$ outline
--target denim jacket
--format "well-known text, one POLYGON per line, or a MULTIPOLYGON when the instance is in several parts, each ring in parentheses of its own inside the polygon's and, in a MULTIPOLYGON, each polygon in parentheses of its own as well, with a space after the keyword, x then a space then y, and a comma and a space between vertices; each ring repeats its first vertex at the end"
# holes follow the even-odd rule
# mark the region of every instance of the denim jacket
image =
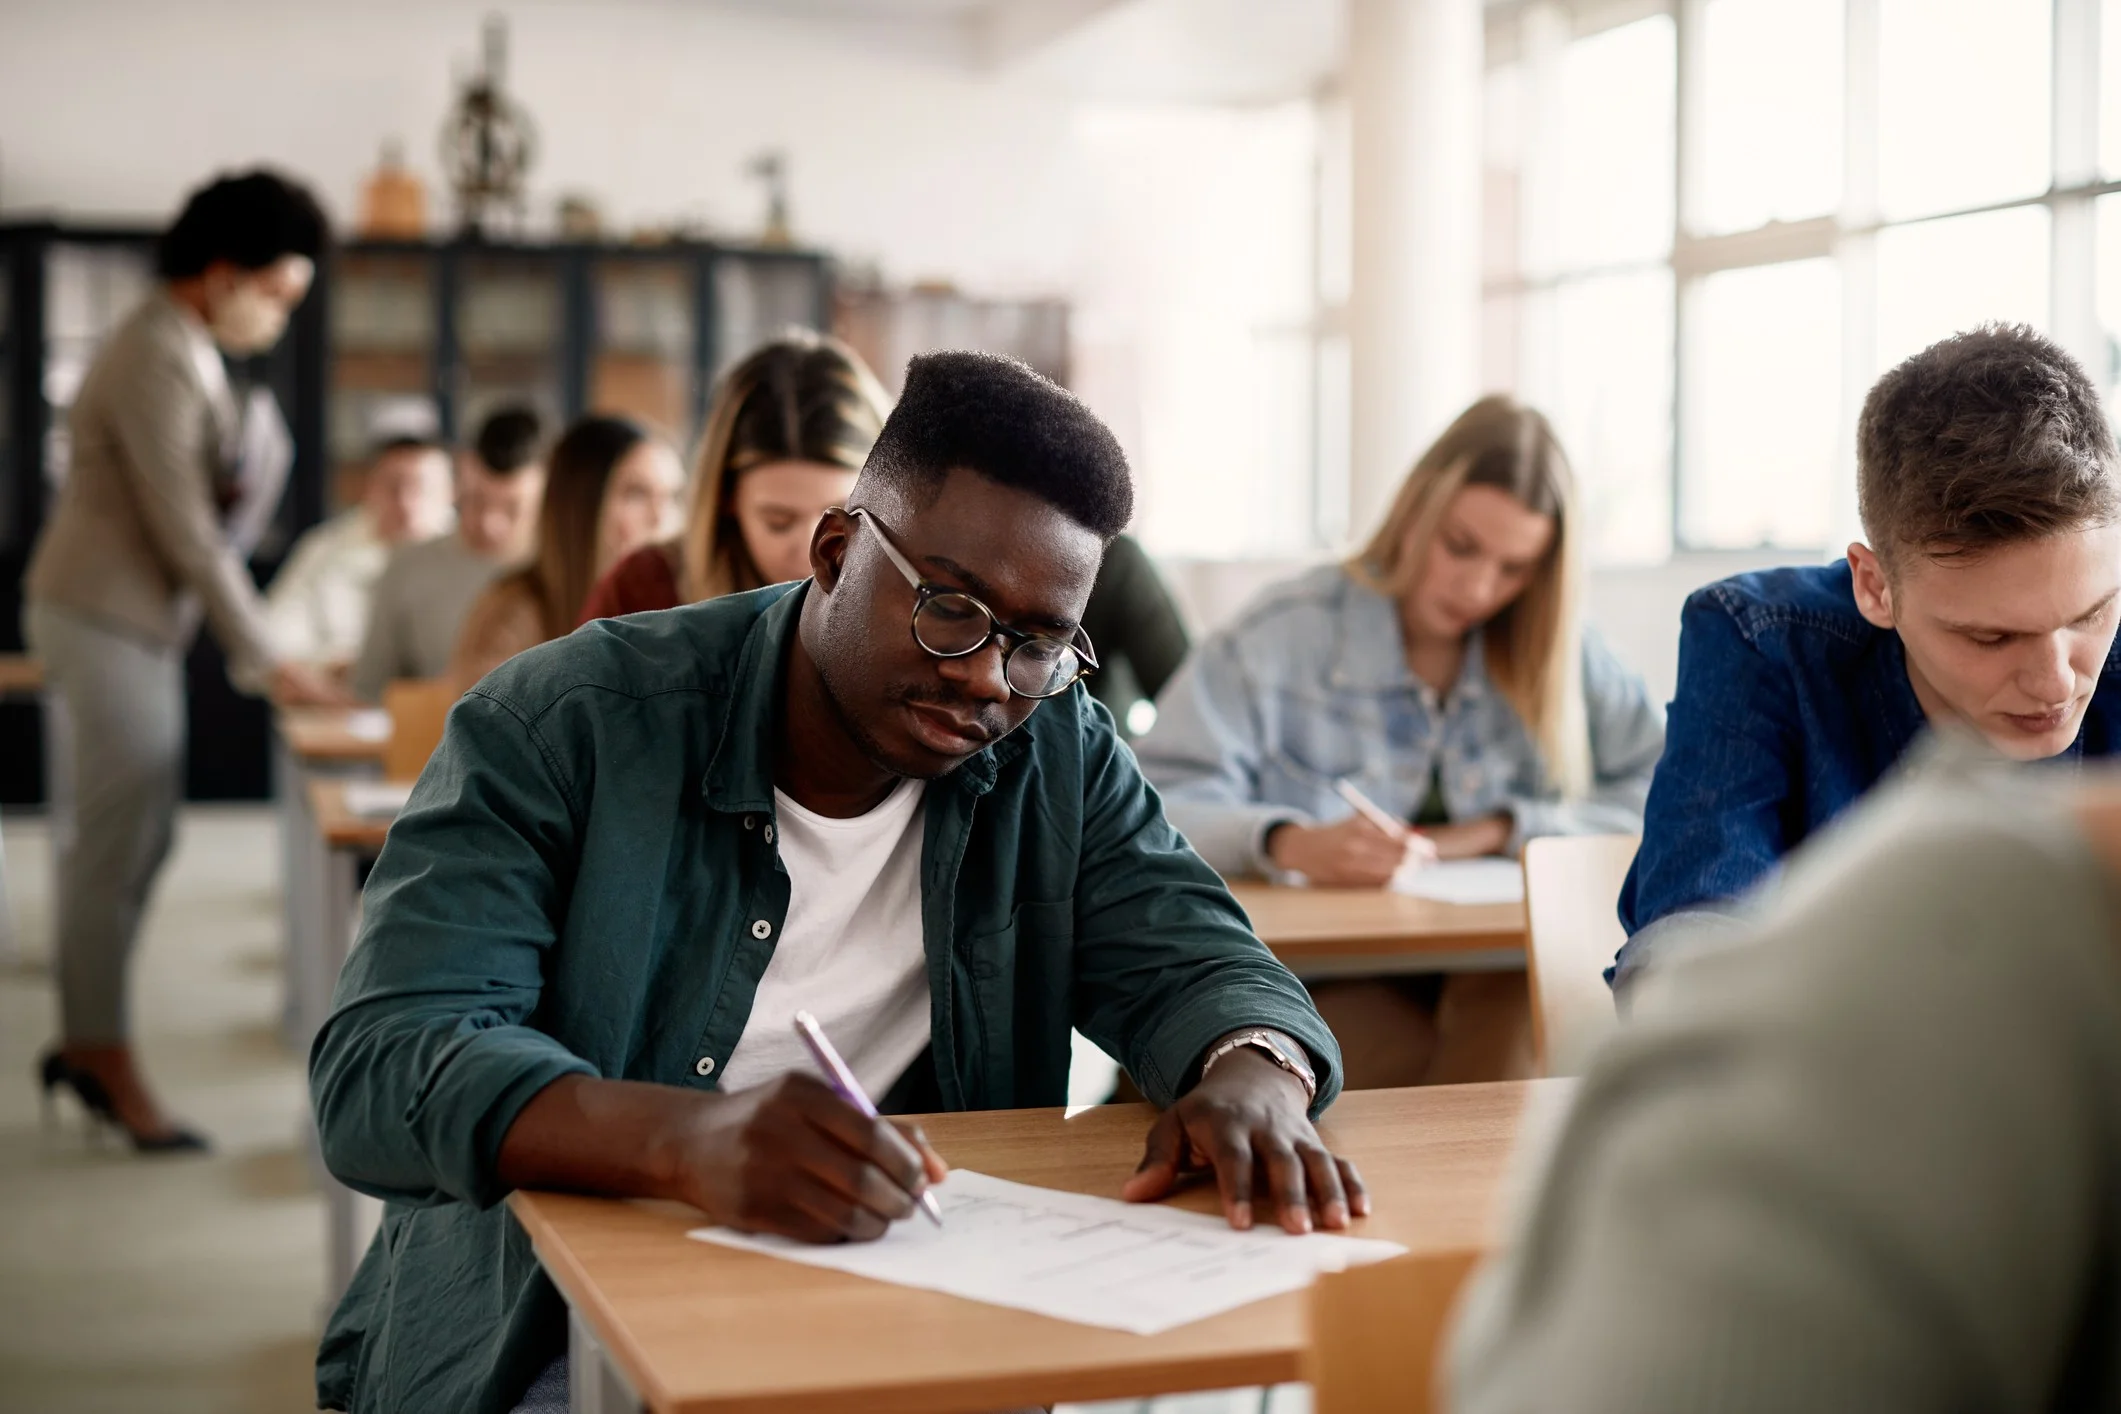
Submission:
MULTIPOLYGON (((1677 687, 1670 711, 1668 743, 1648 796, 1641 846, 1620 898, 1620 917, 1630 936, 1608 977, 1624 989, 1670 939, 1763 881, 1795 846, 1841 813, 1885 774, 1924 730, 1927 721, 1911 687, 1900 637, 1865 620, 1855 604, 1850 567, 1843 562, 1744 574, 1706 586, 1692 595, 1683 609, 1677 687)), ((2112 754, 2121 731, 2121 660, 2111 653, 2069 758, 2112 754)), ((1693 925, 1686 935, 1707 940, 1715 930, 1693 925)))
POLYGON ((1443 700, 1414 676, 1405 659, 1396 604, 1327 565, 1267 591, 1232 625, 1204 642, 1159 699, 1157 724, 1136 746, 1144 771, 1163 795, 1168 816, 1205 860, 1226 875, 1270 872, 1263 839, 1274 824, 1338 820, 1351 812, 1333 785, 1343 776, 1387 811, 1410 821, 1422 806, 1436 771, 1450 819, 1472 820, 1507 810, 1513 819, 1512 854, 1529 838, 1550 834, 1635 831, 1663 738, 1662 720, 1642 681, 1589 632, 1584 635, 1583 678, 1595 780, 1588 796, 1569 801, 1549 778, 1534 738, 1486 674, 1479 635, 1472 636, 1458 682, 1443 700))

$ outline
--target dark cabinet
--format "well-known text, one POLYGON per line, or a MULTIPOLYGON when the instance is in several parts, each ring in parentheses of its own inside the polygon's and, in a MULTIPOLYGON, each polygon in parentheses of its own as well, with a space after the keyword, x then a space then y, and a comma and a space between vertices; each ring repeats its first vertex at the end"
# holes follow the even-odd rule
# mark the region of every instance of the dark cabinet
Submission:
MULTIPOLYGON (((687 242, 652 246, 354 242, 335 249, 282 344, 269 357, 230 367, 233 382, 272 385, 296 437, 289 492, 252 565, 260 583, 267 582, 294 537, 348 500, 378 428, 431 424, 451 439, 468 435, 486 411, 506 401, 529 401, 558 424, 589 410, 625 413, 652 425, 688 455, 704 419, 713 379, 758 342, 791 325, 823 330, 832 310, 831 270, 820 253, 687 242)), ((152 230, 19 223, 0 225, 0 651, 20 651, 21 579, 45 509, 66 465, 65 411, 101 340, 152 288, 152 230)), ((265 709, 229 689, 211 634, 203 634, 191 658, 193 798, 251 798, 268 789, 265 709)), ((41 799, 39 724, 34 706, 0 703, 0 805, 41 799)))

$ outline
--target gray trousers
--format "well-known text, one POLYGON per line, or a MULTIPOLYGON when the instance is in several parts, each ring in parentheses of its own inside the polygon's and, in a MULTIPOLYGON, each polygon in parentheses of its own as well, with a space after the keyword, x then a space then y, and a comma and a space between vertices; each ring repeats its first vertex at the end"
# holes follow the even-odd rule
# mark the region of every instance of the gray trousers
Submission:
POLYGON ((71 823, 62 822, 53 843, 57 858, 56 945, 62 1036, 70 1044, 118 1044, 128 1037, 128 971, 152 885, 170 850, 183 784, 186 707, 183 655, 54 605, 32 602, 23 615, 26 637, 45 668, 48 713, 64 721, 54 746, 65 753, 72 794, 71 823))

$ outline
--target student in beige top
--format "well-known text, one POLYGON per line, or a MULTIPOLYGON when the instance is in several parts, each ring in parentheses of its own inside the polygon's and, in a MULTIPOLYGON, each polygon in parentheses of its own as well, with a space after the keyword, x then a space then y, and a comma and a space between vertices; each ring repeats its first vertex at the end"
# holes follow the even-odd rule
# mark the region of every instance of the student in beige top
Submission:
POLYGON ((327 238, 324 217, 307 191, 265 170, 219 179, 193 194, 157 248, 160 285, 111 335, 94 358, 70 412, 70 463, 25 577, 25 632, 69 723, 74 829, 59 848, 56 946, 62 1035, 39 1069, 43 1090, 69 1087, 100 1120, 120 1126, 142 1151, 204 1148, 203 1140, 169 1121, 137 1070, 129 1044, 127 973, 147 896, 171 845, 182 788, 186 714, 184 660, 204 610, 238 687, 294 703, 345 700, 324 677, 277 654, 245 560, 280 498, 287 470, 285 427, 262 391, 238 408, 219 351, 248 356, 271 348, 306 292, 327 238))
POLYGON ((636 550, 675 533, 683 470, 673 449, 638 424, 620 417, 592 415, 575 422, 556 443, 549 457, 536 556, 529 565, 498 580, 471 606, 447 675, 459 691, 467 690, 490 670, 525 649, 571 632, 593 584, 605 570, 636 550))

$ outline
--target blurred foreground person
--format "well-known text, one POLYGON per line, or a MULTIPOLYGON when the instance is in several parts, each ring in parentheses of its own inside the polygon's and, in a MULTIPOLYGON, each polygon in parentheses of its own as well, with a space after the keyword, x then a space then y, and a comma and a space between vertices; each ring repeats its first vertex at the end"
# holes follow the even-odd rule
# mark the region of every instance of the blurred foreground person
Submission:
POLYGON ((24 631, 70 724, 74 828, 58 842, 56 958, 63 1038, 40 1062, 38 1080, 47 1098, 64 1085, 100 1120, 118 1125, 141 1151, 200 1149, 204 1142, 167 1119, 136 1069, 129 1043, 127 973, 148 895, 171 846, 183 782, 187 720, 185 658, 204 612, 239 688, 290 703, 332 703, 345 696, 314 669, 284 660, 269 634, 264 606, 245 563, 279 502, 291 459, 289 434, 269 393, 260 387, 239 403, 221 358, 269 351, 308 290, 327 238, 325 219, 309 192, 267 171, 221 178, 194 193, 156 248, 159 284, 98 351, 71 406, 67 471, 26 573, 24 631))
POLYGON ((1948 761, 1889 791, 1807 848, 1733 943, 1660 967, 1635 992, 1634 1022, 1594 1063, 1508 1258, 1471 1287, 1462 1317, 1455 1372, 1458 1414, 1788 1411, 1827 1414, 2121 1409, 2121 777, 2078 788, 1948 761))

